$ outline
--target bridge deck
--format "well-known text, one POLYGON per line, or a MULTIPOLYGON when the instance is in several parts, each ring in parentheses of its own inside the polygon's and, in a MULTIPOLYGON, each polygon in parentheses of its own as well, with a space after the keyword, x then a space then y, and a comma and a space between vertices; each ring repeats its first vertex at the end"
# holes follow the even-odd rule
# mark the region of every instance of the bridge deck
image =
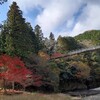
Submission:
POLYGON ((73 55, 82 53, 90 51, 94 51, 100 49, 100 46, 93 46, 95 47, 85 48, 77 50, 71 51, 64 55, 62 54, 63 55, 56 57, 52 57, 51 55, 51 59, 57 59, 66 57, 71 56, 73 55))

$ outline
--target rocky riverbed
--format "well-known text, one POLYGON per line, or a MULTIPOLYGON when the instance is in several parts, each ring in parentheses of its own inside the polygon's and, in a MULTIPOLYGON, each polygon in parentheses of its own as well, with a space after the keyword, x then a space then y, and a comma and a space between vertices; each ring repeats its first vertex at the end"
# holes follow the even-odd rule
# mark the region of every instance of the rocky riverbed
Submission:
POLYGON ((70 95, 74 97, 77 97, 77 99, 74 100, 77 100, 78 99, 78 100, 100 100, 100 88, 90 89, 90 90, 73 91, 68 93, 70 95), (78 98, 79 98, 79 99, 78 98))
POLYGON ((91 90, 95 92, 95 93, 91 95, 85 97, 81 100, 100 100, 100 88, 96 88, 91 90))

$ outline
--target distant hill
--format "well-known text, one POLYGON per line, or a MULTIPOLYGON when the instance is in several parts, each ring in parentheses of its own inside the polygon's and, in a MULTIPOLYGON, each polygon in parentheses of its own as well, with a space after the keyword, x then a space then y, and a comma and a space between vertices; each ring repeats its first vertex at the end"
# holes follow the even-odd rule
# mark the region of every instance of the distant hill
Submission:
POLYGON ((78 42, 87 47, 89 47, 95 45, 99 45, 100 43, 100 30, 89 30, 91 31, 87 31, 74 37, 78 42))

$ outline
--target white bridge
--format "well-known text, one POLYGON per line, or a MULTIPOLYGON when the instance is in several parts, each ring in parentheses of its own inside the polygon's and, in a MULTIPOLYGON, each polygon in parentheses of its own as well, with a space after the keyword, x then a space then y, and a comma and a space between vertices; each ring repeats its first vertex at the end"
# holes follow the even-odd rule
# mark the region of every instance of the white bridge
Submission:
POLYGON ((82 53, 92 51, 99 50, 100 49, 100 45, 96 46, 88 48, 83 48, 81 49, 68 52, 68 53, 58 57, 54 57, 52 58, 51 56, 51 59, 57 59, 67 57, 73 55, 82 53))

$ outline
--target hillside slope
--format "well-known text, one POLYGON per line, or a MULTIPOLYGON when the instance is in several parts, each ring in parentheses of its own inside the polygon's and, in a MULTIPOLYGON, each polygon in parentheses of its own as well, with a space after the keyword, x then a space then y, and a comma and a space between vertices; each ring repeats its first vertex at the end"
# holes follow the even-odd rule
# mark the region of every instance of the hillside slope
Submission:
POLYGON ((77 41, 84 45, 88 47, 95 45, 99 45, 100 43, 100 30, 89 30, 91 31, 87 31, 74 37, 77 41))

